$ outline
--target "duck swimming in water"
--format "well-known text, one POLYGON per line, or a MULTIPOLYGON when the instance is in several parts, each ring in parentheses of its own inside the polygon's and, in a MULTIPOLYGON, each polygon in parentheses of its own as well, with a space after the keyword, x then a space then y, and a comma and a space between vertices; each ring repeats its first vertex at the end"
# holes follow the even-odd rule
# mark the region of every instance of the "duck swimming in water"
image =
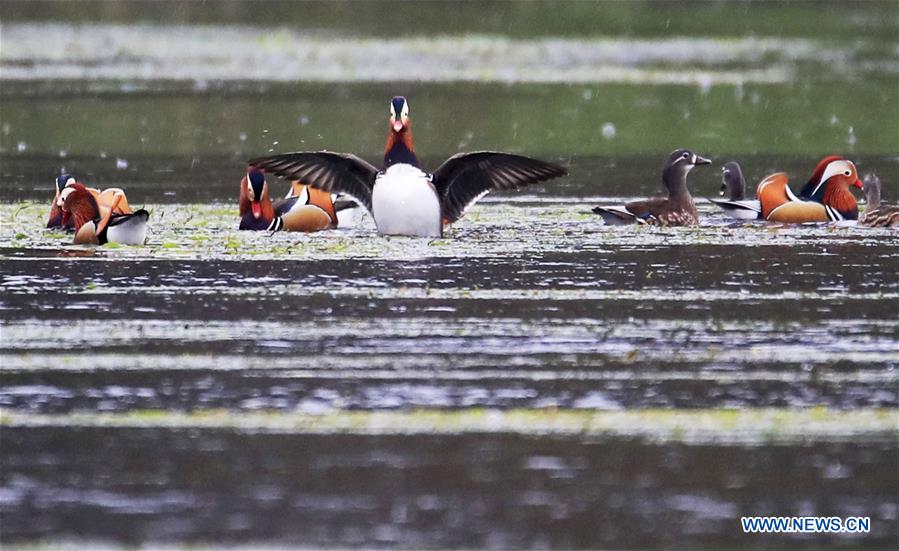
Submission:
POLYGON ((124 193, 116 191, 109 194, 109 207, 101 209, 93 193, 81 184, 76 183, 67 187, 63 196, 62 210, 67 220, 71 219, 75 230, 74 244, 97 244, 102 245, 108 242, 133 245, 141 245, 146 241, 148 212, 143 209, 125 214, 116 214, 121 211, 120 203, 126 200, 124 193))
POLYGON ((437 237, 442 236, 444 225, 457 221, 473 203, 490 191, 514 189, 566 175, 566 171, 560 166, 527 157, 506 153, 487 151, 457 154, 446 161, 434 172, 428 173, 421 169, 414 148, 408 102, 404 97, 396 96, 390 102, 389 130, 381 170, 355 155, 323 151, 290 153, 250 160, 250 165, 289 179, 299 180, 311 187, 334 193, 344 193, 352 197, 371 212, 380 234, 437 237))
POLYGON ((732 161, 725 164, 722 173, 721 195, 727 194, 727 200, 713 199, 708 200, 722 209, 729 217, 741 220, 753 220, 761 218, 761 206, 759 200, 749 200, 744 198, 745 188, 745 180, 739 163, 732 161))
POLYGON ((240 230, 296 231, 311 232, 337 227, 337 215, 330 193, 308 187, 297 181, 292 183, 290 192, 285 198, 272 202, 268 183, 262 170, 251 166, 242 181, 239 200, 240 230))
POLYGON ((757 192, 761 207, 762 218, 769 221, 787 223, 825 222, 859 219, 856 199, 849 190, 850 186, 861 188, 862 184, 858 177, 854 163, 838 156, 828 156, 819 162, 810 179, 798 196, 791 191, 787 174, 782 172, 772 174, 760 182, 757 192))
POLYGON ((863 186, 866 197, 866 206, 865 210, 859 217, 859 224, 863 226, 874 227, 887 227, 894 228, 899 227, 899 206, 893 205, 885 205, 881 203, 881 180, 874 174, 869 174, 864 177, 863 186))
POLYGON ((89 193, 94 199, 98 212, 97 216, 101 216, 108 210, 117 215, 129 214, 133 212, 123 191, 119 188, 109 188, 102 191, 98 189, 89 187, 77 182, 75 178, 69 174, 62 174, 55 180, 56 191, 48 219, 47 228, 55 228, 60 227, 67 230, 75 230, 81 225, 76 226, 75 221, 62 208, 66 198, 76 188, 83 192, 89 193))
POLYGON ((687 176, 694 166, 711 164, 710 160, 697 155, 689 150, 679 149, 670 154, 663 171, 662 182, 669 196, 629 202, 622 206, 594 207, 593 212, 602 216, 607 225, 623 225, 636 223, 669 226, 682 226, 698 224, 698 215, 695 205, 686 185, 687 176))

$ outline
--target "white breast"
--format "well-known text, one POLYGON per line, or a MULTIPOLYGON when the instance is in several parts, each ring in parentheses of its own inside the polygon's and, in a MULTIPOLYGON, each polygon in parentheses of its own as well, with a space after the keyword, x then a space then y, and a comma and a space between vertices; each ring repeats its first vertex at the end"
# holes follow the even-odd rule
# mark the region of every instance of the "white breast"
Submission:
POLYGON ((442 224, 440 202, 433 185, 429 180, 427 174, 415 167, 407 164, 394 164, 376 178, 372 195, 372 210, 378 231, 381 235, 403 235, 427 237, 438 237, 442 235, 442 224))

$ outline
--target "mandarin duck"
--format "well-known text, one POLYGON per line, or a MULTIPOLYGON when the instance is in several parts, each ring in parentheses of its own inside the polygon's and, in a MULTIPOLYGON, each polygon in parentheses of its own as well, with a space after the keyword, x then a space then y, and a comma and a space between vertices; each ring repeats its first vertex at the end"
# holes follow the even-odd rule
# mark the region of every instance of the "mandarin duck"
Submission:
POLYGON ((437 237, 443 235, 444 225, 457 221, 470 206, 487 193, 494 190, 510 190, 566 175, 566 171, 558 165, 514 154, 488 151, 456 154, 430 174, 421 169, 414 147, 408 101, 399 95, 390 101, 389 128, 381 170, 353 154, 326 152, 295 152, 251 160, 249 164, 286 178, 300 180, 312 188, 349 195, 371 212, 379 234, 437 237))
POLYGON ((866 206, 865 210, 859 217, 859 224, 864 226, 873 227, 899 227, 899 206, 893 205, 885 205, 881 203, 881 180, 874 174, 867 174, 863 181, 863 188, 866 198, 866 206))
POLYGON ((760 181, 757 192, 761 207, 761 215, 763 219, 774 222, 789 223, 825 222, 858 219, 858 211, 856 199, 849 190, 849 186, 862 187, 854 163, 838 156, 828 156, 818 163, 811 177, 797 197, 789 187, 787 174, 782 172, 773 174, 760 181))
POLYGON ((721 196, 727 194, 727 200, 715 199, 708 200, 723 210, 729 217, 741 220, 753 220, 761 218, 761 208, 759 200, 749 200, 744 198, 745 188, 745 180, 739 163, 732 161, 725 164, 722 173, 721 196))
POLYGON ((242 181, 239 200, 240 230, 294 231, 311 232, 337 227, 337 214, 330 194, 304 185, 297 181, 292 182, 288 195, 283 199, 272 202, 268 183, 262 170, 251 166, 242 181))
POLYGON ((698 213, 686 184, 687 176, 694 166, 711 164, 711 161, 685 149, 678 149, 670 154, 663 171, 662 182, 669 196, 629 202, 622 206, 594 207, 593 212, 602 216, 607 225, 623 225, 635 223, 668 226, 698 225, 698 213))
POLYGON ((108 242, 133 245, 142 245, 146 241, 148 212, 143 209, 125 214, 121 214, 122 208, 120 204, 127 201, 123 192, 119 190, 106 190, 101 194, 107 202, 107 206, 101 208, 97 199, 91 191, 81 184, 69 185, 61 196, 63 200, 62 209, 67 222, 70 218, 75 229, 74 244, 97 244, 102 245, 108 242))

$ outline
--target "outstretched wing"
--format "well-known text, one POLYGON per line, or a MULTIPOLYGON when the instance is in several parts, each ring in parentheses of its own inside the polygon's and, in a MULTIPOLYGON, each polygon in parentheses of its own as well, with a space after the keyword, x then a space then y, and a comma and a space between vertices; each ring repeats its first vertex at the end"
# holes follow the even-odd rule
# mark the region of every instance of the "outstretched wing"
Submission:
POLYGON ((509 190, 566 175, 567 173, 561 166, 522 156, 505 153, 486 152, 461 153, 449 158, 432 174, 432 181, 440 198, 443 218, 450 224, 464 215, 465 210, 486 193, 495 190, 509 190))
POLYGON ((344 193, 351 196, 371 211, 371 201, 372 189, 378 169, 364 160, 354 155, 323 151, 319 152, 294 152, 250 160, 248 164, 290 180, 298 180, 311 187, 333 193, 344 193))

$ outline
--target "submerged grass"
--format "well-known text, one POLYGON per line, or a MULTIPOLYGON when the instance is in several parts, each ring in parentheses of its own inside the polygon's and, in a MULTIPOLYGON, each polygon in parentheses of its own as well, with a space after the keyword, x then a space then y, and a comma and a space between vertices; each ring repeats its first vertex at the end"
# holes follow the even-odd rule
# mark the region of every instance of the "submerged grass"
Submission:
POLYGON ((686 410, 658 409, 619 411, 532 409, 497 410, 489 409, 386 411, 337 411, 319 415, 295 412, 238 412, 223 410, 176 412, 165 410, 142 410, 120 413, 29 414, 16 411, 0 411, 0 426, 11 427, 68 426, 74 427, 204 429, 228 429, 249 432, 307 434, 366 434, 371 435, 505 433, 594 437, 633 437, 655 442, 762 444, 809 441, 884 441, 896 443, 899 436, 899 410, 894 408, 841 410, 815 407, 806 409, 786 408, 712 409, 686 410))

